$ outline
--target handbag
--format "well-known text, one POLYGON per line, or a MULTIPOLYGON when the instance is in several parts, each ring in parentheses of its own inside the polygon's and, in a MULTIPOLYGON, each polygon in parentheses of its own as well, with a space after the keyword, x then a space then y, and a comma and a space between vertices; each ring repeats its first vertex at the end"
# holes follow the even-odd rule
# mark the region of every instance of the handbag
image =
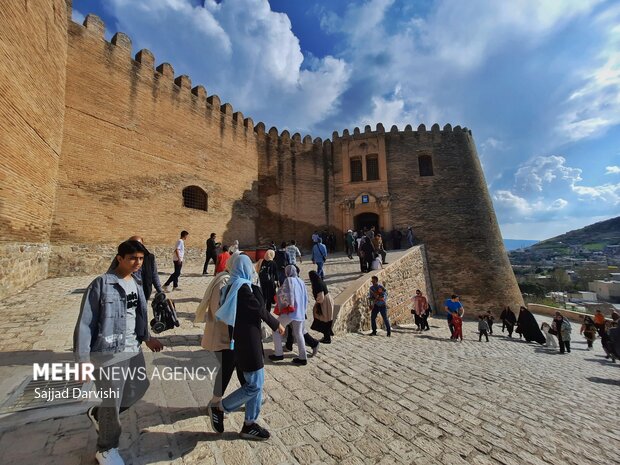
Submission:
POLYGON ((290 305, 286 307, 280 308, 278 304, 277 303, 274 309, 274 314, 277 315, 284 315, 295 312, 295 307, 291 306, 290 305))
POLYGON ((313 315, 315 314, 321 316, 322 316, 322 309, 320 304, 319 303, 315 303, 313 309, 313 315))

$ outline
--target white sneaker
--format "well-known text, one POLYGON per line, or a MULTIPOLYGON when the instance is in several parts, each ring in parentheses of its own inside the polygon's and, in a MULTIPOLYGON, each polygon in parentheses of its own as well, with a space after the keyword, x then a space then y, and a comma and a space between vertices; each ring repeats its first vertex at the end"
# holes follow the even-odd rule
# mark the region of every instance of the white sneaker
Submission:
POLYGON ((112 448, 102 452, 98 451, 95 456, 96 460, 98 461, 99 465, 125 465, 125 463, 118 451, 118 448, 112 448))

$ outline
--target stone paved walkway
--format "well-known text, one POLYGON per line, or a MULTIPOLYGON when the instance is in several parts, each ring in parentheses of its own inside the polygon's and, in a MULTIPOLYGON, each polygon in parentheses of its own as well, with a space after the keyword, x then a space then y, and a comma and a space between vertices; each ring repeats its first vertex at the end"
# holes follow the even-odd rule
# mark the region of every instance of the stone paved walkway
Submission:
MULTIPOLYGON (((213 433, 202 408, 210 395, 210 384, 193 381, 173 385, 155 380, 144 399, 124 414, 121 452, 128 464, 368 464, 576 464, 619 464, 620 424, 617 411, 620 382, 620 366, 605 361, 598 341, 590 352, 574 327, 573 353, 562 356, 538 346, 495 335, 489 343, 478 343, 475 323, 465 323, 465 342, 457 343, 447 340, 448 331, 443 319, 433 319, 430 332, 418 334, 408 327, 396 328, 391 338, 352 334, 336 337, 332 345, 323 347, 307 367, 295 367, 287 361, 266 365, 266 389, 269 398, 260 417, 273 435, 265 444, 243 441, 236 436, 244 416, 240 413, 230 414, 226 421, 227 432, 221 437, 213 433)), ((0 387, 17 369, 9 360, 25 351, 68 351, 81 294, 72 291, 86 287, 91 277, 48 280, 0 303, 5 338, 0 339, 0 387)), ((77 415, 8 428, 5 417, 0 436, 0 464, 94 464, 95 433, 84 415, 77 415)), ((174 294, 182 321, 181 328, 165 333, 166 357, 186 357, 198 351, 201 326, 192 324, 193 312, 207 283, 196 263, 181 279, 182 291, 174 294)), ((358 276, 355 265, 342 256, 328 264, 332 292, 336 293, 358 276)), ((266 353, 271 353, 271 346, 265 343, 266 353)))

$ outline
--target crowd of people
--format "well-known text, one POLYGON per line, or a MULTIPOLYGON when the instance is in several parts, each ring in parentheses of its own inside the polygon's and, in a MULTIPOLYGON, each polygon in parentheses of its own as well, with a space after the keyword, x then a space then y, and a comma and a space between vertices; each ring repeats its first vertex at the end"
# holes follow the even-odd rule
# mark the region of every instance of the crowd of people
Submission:
MULTIPOLYGON (((317 355, 320 345, 333 343, 334 301, 325 282, 323 266, 328 252, 319 234, 313 235, 312 258, 318 269, 309 271, 310 294, 300 274, 301 253, 294 240, 276 247, 274 243, 254 265, 249 256, 240 251, 238 241, 229 246, 217 242, 217 235, 213 233, 209 236, 204 274, 212 261, 216 269, 196 310, 195 321, 205 323, 201 346, 215 355, 219 365, 207 410, 213 429, 218 433, 225 432, 225 415, 245 408, 245 418, 239 437, 251 440, 267 440, 271 434, 258 423, 263 402, 265 325, 273 331, 273 353, 268 357, 274 364, 284 360, 284 350, 293 351, 294 343, 298 351, 290 363, 301 366, 308 365, 308 345, 312 356, 317 355), (322 334, 322 339, 317 340, 306 330, 307 309, 312 304, 312 330, 322 334), (234 371, 240 386, 231 393, 226 393, 234 371)), ((110 370, 119 367, 132 370, 145 366, 141 344, 157 353, 164 345, 151 335, 148 326, 147 302, 154 288, 159 293, 168 290, 171 283, 176 291, 185 253, 185 241, 190 233, 182 231, 173 253, 174 271, 162 287, 159 281, 155 257, 145 246, 142 237, 134 236, 120 244, 108 271, 94 280, 86 289, 74 333, 74 351, 80 363, 97 363, 99 370, 110 370)), ((120 413, 135 404, 148 389, 148 380, 128 377, 114 380, 102 375, 94 379, 97 389, 113 389, 123 394, 88 410, 87 415, 98 431, 96 458, 100 465, 121 465, 125 463, 117 450, 121 433, 120 413)), ((518 317, 506 306, 500 316, 503 333, 506 329, 510 338, 515 331, 521 339, 559 348, 560 353, 571 353, 571 323, 558 311, 550 324, 545 323, 539 328, 533 313, 521 306, 518 317)), ((608 358, 614 361, 620 350, 617 346, 620 341, 617 312, 608 321, 599 310, 594 317, 585 316, 580 330, 590 350, 598 335, 608 358)), ((373 275, 367 297, 372 337, 377 335, 377 317, 381 315, 387 337, 391 336, 392 330, 388 314, 388 289, 373 275)), ((459 296, 454 294, 444 303, 451 340, 462 341, 464 309, 459 296)), ((418 288, 411 299, 411 312, 418 332, 431 330, 427 319, 433 313, 428 300, 418 288)), ((489 311, 478 316, 479 341, 493 334, 494 315, 489 311)), ((371 228, 356 238, 358 252, 370 242, 379 258, 383 249, 372 242, 381 236, 371 228)))

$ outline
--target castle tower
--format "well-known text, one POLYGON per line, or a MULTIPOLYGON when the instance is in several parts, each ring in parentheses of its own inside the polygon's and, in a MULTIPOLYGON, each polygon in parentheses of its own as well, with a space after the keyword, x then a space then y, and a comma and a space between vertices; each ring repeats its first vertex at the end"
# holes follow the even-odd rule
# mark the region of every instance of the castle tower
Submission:
POLYGON ((48 0, 28 2, 4 2, 0 16, 0 80, 0 154, 0 281, 0 299, 46 277, 49 257, 49 239, 57 185, 57 175, 63 135, 67 46, 67 5, 64 0, 48 0))

